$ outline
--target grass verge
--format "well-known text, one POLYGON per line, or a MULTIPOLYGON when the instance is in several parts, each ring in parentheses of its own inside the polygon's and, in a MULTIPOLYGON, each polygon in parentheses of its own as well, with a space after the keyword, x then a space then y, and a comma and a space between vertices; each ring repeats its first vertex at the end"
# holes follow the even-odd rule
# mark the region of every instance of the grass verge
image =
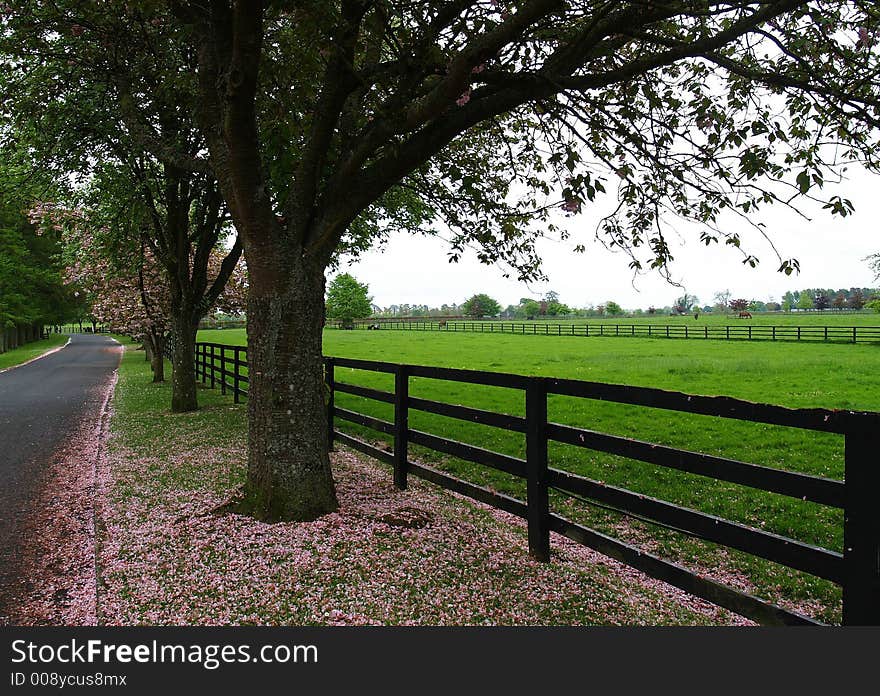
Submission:
POLYGON ((25 345, 0 354, 0 371, 29 361, 56 347, 64 345, 67 341, 69 336, 61 334, 52 334, 48 338, 30 343, 25 345))
POLYGON ((519 520, 418 481, 405 492, 394 490, 388 469, 343 450, 332 455, 341 509, 314 522, 265 524, 242 515, 214 513, 245 480, 246 409, 215 391, 200 390, 201 410, 193 414, 169 414, 170 386, 152 384, 142 355, 129 348, 120 367, 108 451, 99 472, 101 517, 99 621, 103 624, 424 624, 428 625, 527 624, 697 624, 742 623, 738 618, 570 542, 554 536, 554 557, 548 565, 528 558, 525 529, 519 520))

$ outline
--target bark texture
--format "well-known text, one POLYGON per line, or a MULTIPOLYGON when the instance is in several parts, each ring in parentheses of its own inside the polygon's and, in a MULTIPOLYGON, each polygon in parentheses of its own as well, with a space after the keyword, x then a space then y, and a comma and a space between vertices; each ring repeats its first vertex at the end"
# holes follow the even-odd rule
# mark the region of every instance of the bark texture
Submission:
POLYGON ((150 363, 153 376, 153 383, 159 383, 164 382, 164 337, 153 332, 144 342, 145 352, 150 363))
MULTIPOLYGON (((272 520, 290 519, 311 520, 336 510, 338 506, 328 453, 322 347, 324 284, 323 266, 309 266, 295 256, 285 265, 288 271, 279 291, 268 294, 251 291, 248 303, 248 358, 252 368, 249 374, 249 402, 248 505, 255 516, 272 520)), ((262 280, 251 270, 252 288, 262 280)))
POLYGON ((193 319, 193 312, 189 308, 173 309, 172 344, 172 399, 171 408, 172 412, 180 413, 198 410, 197 390, 195 371, 195 346, 198 322, 193 319))

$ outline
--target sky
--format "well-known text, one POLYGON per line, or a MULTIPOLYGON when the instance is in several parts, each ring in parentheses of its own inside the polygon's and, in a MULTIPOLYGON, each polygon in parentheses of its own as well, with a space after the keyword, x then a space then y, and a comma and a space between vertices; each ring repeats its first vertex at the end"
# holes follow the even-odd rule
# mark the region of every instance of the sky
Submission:
POLYGON ((803 206, 809 220, 777 205, 764 210, 759 218, 783 259, 794 257, 800 261, 801 273, 787 276, 777 271, 779 263, 770 246, 745 223, 730 218, 723 229, 740 231, 746 248, 762 261, 755 269, 743 265, 740 253, 723 243, 706 247, 699 242, 697 228, 682 229, 669 240, 673 250, 672 278, 683 286, 673 286, 654 271, 634 278, 624 254, 609 251, 593 238, 598 215, 586 213, 561 219, 572 234, 566 242, 543 240, 538 246, 549 281, 527 285, 503 276, 503 267, 481 265, 472 252, 455 264, 448 263, 448 245, 440 239, 402 234, 392 236, 383 251, 374 250, 353 261, 346 259, 339 269, 368 284, 374 304, 385 307, 395 304, 429 305, 433 307, 448 303, 460 303, 477 292, 485 292, 506 306, 524 297, 541 298, 549 289, 558 293, 562 302, 577 308, 613 300, 626 309, 669 306, 685 291, 698 297, 701 305, 712 304, 715 292, 729 289, 734 297, 779 301, 785 292, 805 288, 875 287, 879 284, 864 257, 880 251, 880 176, 858 171, 836 189, 828 187, 823 192, 839 193, 852 201, 857 211, 843 220, 815 206, 803 206), (571 248, 580 241, 588 247, 585 253, 574 253, 571 248))

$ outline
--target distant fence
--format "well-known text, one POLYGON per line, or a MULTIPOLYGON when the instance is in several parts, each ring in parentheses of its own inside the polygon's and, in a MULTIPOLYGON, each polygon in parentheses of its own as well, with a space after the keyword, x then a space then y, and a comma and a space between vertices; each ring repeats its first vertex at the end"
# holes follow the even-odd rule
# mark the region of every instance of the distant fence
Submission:
MULTIPOLYGON (((551 530, 695 595, 762 624, 818 624, 816 620, 699 575, 682 566, 560 516, 549 509, 549 490, 598 503, 653 524, 757 556, 838 584, 843 590, 843 623, 853 625, 880 625, 880 516, 877 512, 880 470, 876 460, 880 435, 880 413, 817 409, 792 409, 722 397, 708 397, 654 389, 574 380, 325 357, 325 372, 328 388, 328 437, 392 466, 395 486, 404 489, 411 474, 527 520, 529 552, 539 560, 549 560, 551 530), (547 397, 552 394, 838 434, 845 437, 845 477, 843 481, 783 470, 548 422, 547 397), (844 550, 840 553, 549 467, 548 441, 570 444, 844 510, 844 550), (408 388, 413 377, 517 389, 525 394, 525 418, 411 396, 408 388), (409 428, 409 414, 412 409, 526 434, 525 460, 409 428), (492 491, 408 459, 409 444, 418 445, 525 479, 526 501, 492 491), (391 422, 334 405, 338 391, 393 405, 395 418, 391 422), (337 380, 337 366, 394 375, 394 392, 378 390, 337 380), (336 418, 369 428, 394 438, 391 453, 335 429, 336 418)), ((195 355, 197 376, 204 383, 233 393, 236 403, 247 394, 247 353, 244 347, 198 342, 195 355)))
MULTIPOLYGON (((381 322, 365 321, 355 321, 351 327, 359 329, 425 331, 559 336, 668 338, 673 339, 795 341, 856 342, 880 342, 880 326, 801 326, 742 324, 737 325, 683 324, 670 325, 662 324, 614 324, 596 323, 572 324, 531 322, 479 321, 449 322, 421 321, 394 322, 385 320, 381 322)), ((330 322, 328 328, 343 328, 339 322, 330 322)))

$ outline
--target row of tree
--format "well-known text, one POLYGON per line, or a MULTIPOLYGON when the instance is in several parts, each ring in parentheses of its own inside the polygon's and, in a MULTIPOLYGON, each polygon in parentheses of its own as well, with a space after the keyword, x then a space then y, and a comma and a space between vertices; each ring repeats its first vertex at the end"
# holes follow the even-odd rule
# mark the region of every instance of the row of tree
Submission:
POLYGON ((85 308, 85 299, 65 282, 61 243, 58 234, 41 234, 42 230, 31 223, 25 212, 33 196, 51 186, 51 182, 39 177, 29 178, 23 175, 28 170, 19 153, 6 146, 0 154, 3 164, 0 174, 0 353, 39 338, 43 333, 44 326, 58 325, 82 318, 85 308))
MULTIPOLYGON (((471 247, 484 264, 502 264, 523 281, 542 279, 537 241, 544 235, 569 238, 564 222, 607 193, 614 203, 596 232, 606 243, 629 254, 631 269, 667 269, 671 256, 666 212, 698 223, 700 244, 724 243, 756 263, 739 234, 723 232, 725 211, 748 215, 776 201, 820 200, 831 215, 848 216, 853 205, 840 195, 822 194, 822 183, 856 158, 877 171, 877 110, 880 105, 880 55, 873 39, 878 20, 875 0, 799 2, 661 2, 569 3, 550 0, 397 3, 357 0, 312 3, 160 0, 149 2, 10 2, 0 7, 0 95, 3 135, 20 141, 58 181, 85 181, 113 204, 97 206, 115 224, 90 226, 92 230, 125 230, 124 258, 146 258, 148 249, 167 277, 175 351, 175 410, 195 406, 192 372, 194 326, 220 293, 221 278, 209 278, 208 259, 225 231, 237 235, 221 263, 221 275, 229 275, 243 247, 248 266, 249 460, 245 507, 264 518, 313 518, 338 508, 328 454, 321 344, 326 274, 341 253, 359 253, 398 231, 446 234, 453 262, 471 247)), ((797 269, 795 259, 779 259, 781 271, 797 269)))
POLYGON ((786 293, 782 302, 735 298, 729 290, 715 293, 714 304, 701 306, 697 296, 684 293, 670 305, 659 308, 651 306, 646 310, 639 309, 628 311, 613 301, 581 308, 572 308, 561 302, 557 293, 550 291, 541 299, 521 298, 518 304, 502 308, 499 302, 485 293, 476 293, 461 304, 445 304, 438 308, 431 308, 426 305, 395 305, 382 309, 373 304, 366 285, 358 282, 349 274, 340 274, 331 284, 328 299, 328 317, 349 319, 373 317, 434 317, 465 316, 474 318, 529 319, 556 317, 578 318, 589 317, 603 317, 706 313, 824 310, 859 310, 866 307, 871 308, 877 304, 878 291, 870 288, 855 288, 836 290, 808 289, 786 293))

